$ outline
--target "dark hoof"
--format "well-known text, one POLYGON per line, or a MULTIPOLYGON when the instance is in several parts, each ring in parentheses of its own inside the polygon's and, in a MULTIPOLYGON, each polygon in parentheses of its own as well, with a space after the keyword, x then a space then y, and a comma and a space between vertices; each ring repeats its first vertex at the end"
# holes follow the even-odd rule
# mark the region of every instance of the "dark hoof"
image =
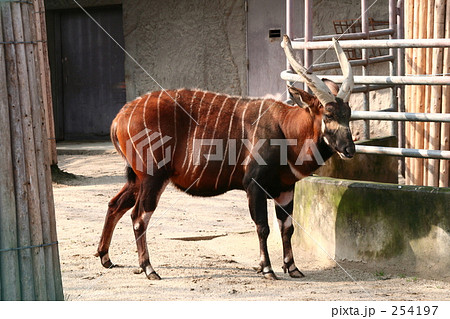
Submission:
POLYGON ((151 273, 147 275, 146 275, 149 280, 161 280, 161 277, 155 272, 153 272, 151 273))
POLYGON ((266 279, 273 280, 278 280, 279 278, 275 275, 276 274, 272 271, 264 273, 263 274, 264 278, 266 279))
POLYGON ((306 276, 300 271, 296 268, 295 269, 289 272, 289 276, 293 278, 302 278, 306 276))
POLYGON ((110 269, 116 267, 117 267, 117 265, 112 263, 111 260, 109 260, 105 261, 103 264, 102 262, 103 267, 108 268, 106 269, 110 269))
POLYGON ((291 271, 289 271, 287 266, 285 265, 282 267, 285 273, 289 273, 289 276, 293 278, 302 278, 306 276, 297 268, 296 268, 291 271))
POLYGON ((258 267, 251 267, 258 273, 262 273, 262 267, 260 266, 256 266, 258 267))

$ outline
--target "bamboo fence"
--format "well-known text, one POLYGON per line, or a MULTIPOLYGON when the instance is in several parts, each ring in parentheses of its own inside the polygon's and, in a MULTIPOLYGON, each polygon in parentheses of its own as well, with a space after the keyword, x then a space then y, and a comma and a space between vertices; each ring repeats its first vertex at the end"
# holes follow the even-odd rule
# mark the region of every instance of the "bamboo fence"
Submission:
MULTIPOLYGON (((450 0, 405 0, 405 37, 411 39, 450 38, 450 0)), ((406 86, 405 98, 406 112, 421 113, 450 113, 450 91, 448 85, 443 86, 437 85, 421 86, 406 86)), ((437 48, 428 49, 420 48, 413 48, 405 50, 405 71, 407 75, 441 75, 449 73, 449 48, 437 48)), ((408 122, 405 131, 407 148, 438 150, 449 150, 450 124, 432 123, 408 122)), ((405 180, 407 184, 449 187, 449 160, 443 160, 427 159, 429 160, 406 158, 405 180)))
POLYGON ((62 300, 63 296, 57 239, 50 167, 52 161, 48 137, 49 93, 48 63, 42 55, 46 53, 43 29, 46 23, 36 19, 44 9, 42 0, 33 1, 0 1, 0 126, 2 130, 1 138, 0 167, 3 176, 0 182, 0 292, 1 300, 62 300))

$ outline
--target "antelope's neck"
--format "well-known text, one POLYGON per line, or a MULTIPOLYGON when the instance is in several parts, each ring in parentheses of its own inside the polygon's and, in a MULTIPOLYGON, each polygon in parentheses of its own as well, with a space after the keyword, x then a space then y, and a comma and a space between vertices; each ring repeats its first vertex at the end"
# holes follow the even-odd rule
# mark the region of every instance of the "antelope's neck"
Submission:
POLYGON ((300 108, 294 108, 290 107, 292 108, 287 109, 281 118, 281 129, 286 139, 297 139, 297 146, 301 148, 301 146, 308 140, 312 140, 315 144, 319 141, 321 133, 321 120, 310 114, 307 110, 300 108))
POLYGON ((290 165, 298 166, 302 166, 302 174, 309 175, 321 165, 321 160, 325 161, 333 155, 333 151, 325 142, 322 137, 322 120, 320 115, 312 115, 306 110, 301 108, 295 109, 292 108, 287 110, 281 120, 281 128, 286 139, 297 140, 296 145, 290 146, 288 153, 288 160, 290 165), (311 162, 299 160, 299 157, 303 156, 305 153, 310 154, 313 158, 316 151, 320 153, 321 159, 316 159, 311 162))

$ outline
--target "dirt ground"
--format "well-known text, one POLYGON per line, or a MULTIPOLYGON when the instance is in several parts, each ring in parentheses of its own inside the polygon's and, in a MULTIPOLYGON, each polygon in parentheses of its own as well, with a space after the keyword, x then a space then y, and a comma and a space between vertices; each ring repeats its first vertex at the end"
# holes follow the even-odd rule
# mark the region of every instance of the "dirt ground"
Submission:
MULTIPOLYGON (((124 163, 108 144, 101 143, 71 153, 68 146, 60 146, 59 151, 69 155, 59 155, 59 168, 76 176, 76 178, 59 178, 58 183, 54 183, 54 192, 64 292, 66 300, 300 300, 450 300, 450 283, 407 276, 390 269, 368 269, 364 264, 354 263, 341 264, 345 271, 339 267, 323 267, 306 257, 306 253, 298 250, 294 251, 297 265, 307 277, 300 279, 292 279, 282 272, 281 244, 278 231, 273 226, 269 241, 269 247, 273 268, 281 280, 275 281, 265 280, 252 269, 259 261, 257 236, 248 212, 245 193, 241 191, 232 191, 214 198, 197 198, 189 196, 169 185, 163 194, 158 207, 150 222, 147 237, 152 264, 162 278, 161 282, 147 280, 144 274, 135 274, 138 265, 136 248, 129 211, 120 221, 114 234, 110 251, 111 260, 121 267, 106 269, 101 266, 99 258, 94 256, 102 228, 108 202, 120 189, 124 182, 124 163)), ((273 203, 269 202, 271 220, 273 220, 273 203)))

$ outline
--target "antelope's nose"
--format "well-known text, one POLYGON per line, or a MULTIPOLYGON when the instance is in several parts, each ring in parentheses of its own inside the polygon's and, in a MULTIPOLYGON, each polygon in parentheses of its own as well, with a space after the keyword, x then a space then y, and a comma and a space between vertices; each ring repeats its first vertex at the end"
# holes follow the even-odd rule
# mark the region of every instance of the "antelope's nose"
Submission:
POLYGON ((355 146, 352 142, 352 144, 346 147, 344 151, 344 155, 348 158, 352 158, 354 156, 355 152, 355 146))

